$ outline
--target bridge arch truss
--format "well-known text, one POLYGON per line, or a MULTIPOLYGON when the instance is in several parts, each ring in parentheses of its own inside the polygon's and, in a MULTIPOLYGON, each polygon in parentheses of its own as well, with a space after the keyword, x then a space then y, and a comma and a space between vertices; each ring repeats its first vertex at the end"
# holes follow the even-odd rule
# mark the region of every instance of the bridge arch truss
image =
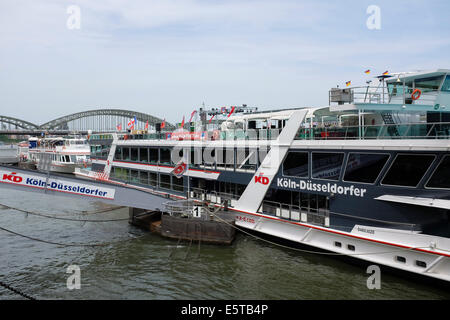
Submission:
MULTIPOLYGON (((126 130, 128 127, 128 121, 136 117, 137 122, 134 128, 138 130, 144 129, 147 121, 150 129, 155 127, 157 123, 161 123, 164 121, 157 117, 144 113, 120 109, 99 109, 80 112, 64 116, 45 123, 39 126, 39 129, 48 130, 53 130, 57 129, 79 131, 91 130, 99 132, 108 132, 117 130, 117 125, 121 124, 122 130, 126 130)), ((166 129, 173 129, 173 125, 166 123, 166 129)))

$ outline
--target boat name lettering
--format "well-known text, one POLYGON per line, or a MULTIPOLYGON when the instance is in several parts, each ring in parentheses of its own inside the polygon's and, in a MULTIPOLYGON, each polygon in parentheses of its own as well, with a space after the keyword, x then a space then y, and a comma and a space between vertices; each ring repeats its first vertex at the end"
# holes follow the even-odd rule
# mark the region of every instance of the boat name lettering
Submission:
POLYGON ((73 183, 66 181, 52 181, 46 182, 46 179, 42 179, 38 177, 26 175, 22 176, 18 176, 16 172, 0 172, 0 176, 4 178, 0 181, 7 183, 13 182, 19 185, 27 187, 27 186, 32 187, 47 188, 54 191, 65 192, 73 193, 83 195, 94 196, 109 199, 114 199, 115 190, 107 188, 102 188, 92 185, 88 185, 73 183))
POLYGON ((290 179, 284 178, 277 178, 277 186, 287 188, 304 190, 322 192, 354 196, 363 197, 367 190, 362 188, 358 188, 353 185, 347 186, 341 186, 336 183, 313 183, 310 181, 301 180, 298 182, 290 179))
POLYGON ((359 227, 356 229, 360 232, 363 232, 371 234, 375 234, 375 230, 371 229, 368 229, 359 227))

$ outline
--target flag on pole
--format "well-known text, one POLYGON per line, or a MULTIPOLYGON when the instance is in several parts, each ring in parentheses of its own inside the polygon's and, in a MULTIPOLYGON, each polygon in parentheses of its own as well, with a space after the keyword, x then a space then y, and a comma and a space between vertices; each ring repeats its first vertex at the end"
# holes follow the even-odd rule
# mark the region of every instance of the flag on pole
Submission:
POLYGON ((370 69, 369 69, 365 71, 365 74, 370 74, 370 69))
POLYGON ((184 128, 185 122, 185 118, 183 115, 183 119, 181 123, 181 128, 184 128))
POLYGON ((227 117, 230 117, 235 110, 235 106, 232 106, 231 110, 228 115, 227 117))
POLYGON ((351 85, 351 81, 347 81, 346 84, 347 87, 351 85))
POLYGON ((221 113, 226 113, 227 112, 227 108, 225 107, 221 107, 221 113))
POLYGON ((194 110, 191 114, 189 122, 191 122, 193 117, 196 113, 198 111, 194 110))
POLYGON ((165 126, 165 118, 161 124, 161 128, 162 130, 165 126))
POLYGON ((132 130, 134 129, 134 126, 136 122, 136 117, 132 118, 134 119, 129 120, 128 124, 128 128, 132 130))
POLYGON ((388 71, 386 71, 381 75, 388 75, 388 71))
POLYGON ((148 130, 148 120, 146 121, 145 130, 148 130))

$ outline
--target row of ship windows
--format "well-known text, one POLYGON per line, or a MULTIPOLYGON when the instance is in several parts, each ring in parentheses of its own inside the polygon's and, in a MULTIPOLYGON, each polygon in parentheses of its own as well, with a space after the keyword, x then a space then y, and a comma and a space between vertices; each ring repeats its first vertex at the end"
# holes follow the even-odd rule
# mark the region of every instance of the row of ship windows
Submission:
MULTIPOLYGON (((283 164, 282 175, 305 178, 309 178, 311 173, 311 178, 331 180, 339 180, 344 169, 343 181, 349 182, 364 183, 371 184, 375 183, 388 162, 390 155, 378 153, 356 153, 350 152, 347 157, 342 153, 318 152, 311 152, 311 158, 308 152, 292 151, 288 154, 283 164)), ((430 154, 398 154, 381 181, 381 184, 386 185, 416 187, 420 182, 437 156, 430 154)), ((446 155, 441 161, 426 184, 427 188, 450 188, 450 156, 446 155)))
MULTIPOLYGON (((415 265, 418 267, 425 268, 427 267, 427 263, 423 261, 419 260, 415 260, 415 265)), ((401 263, 406 264, 406 258, 402 256, 395 256, 395 261, 401 263)), ((355 246, 351 244, 347 244, 347 249, 354 252, 356 249, 356 247, 355 246)), ((342 243, 338 241, 335 241, 334 244, 335 247, 342 248, 342 243)))
POLYGON ((145 171, 129 169, 127 168, 114 167, 111 169, 110 178, 113 180, 142 185, 147 186, 157 187, 170 190, 179 191, 184 191, 183 180, 171 175, 167 174, 161 174, 145 171))
MULTIPOLYGON (((175 156, 181 159, 185 152, 189 157, 189 163, 192 168, 203 164, 221 167, 236 167, 244 169, 251 169, 256 170, 268 152, 269 148, 260 148, 256 149, 246 148, 185 148, 180 150, 175 156)), ((144 163, 161 164, 172 165, 177 162, 172 159, 172 148, 166 148, 127 147, 121 147, 117 146, 115 151, 114 160, 120 160, 144 163)), ((106 156, 109 151, 105 148, 99 146, 90 150, 99 155, 106 156)))

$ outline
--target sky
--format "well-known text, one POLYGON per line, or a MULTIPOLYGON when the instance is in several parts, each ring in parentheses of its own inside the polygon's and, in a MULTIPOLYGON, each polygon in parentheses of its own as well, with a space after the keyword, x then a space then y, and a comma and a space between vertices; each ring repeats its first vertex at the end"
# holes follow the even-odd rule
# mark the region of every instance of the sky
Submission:
POLYGON ((352 81, 352 85, 362 85, 369 79, 385 71, 394 72, 450 68, 450 1, 381 1, 219 0, 0 0, 0 114, 40 124, 64 115, 87 110, 110 108, 133 110, 177 122, 205 103, 207 108, 247 104, 260 110, 328 105, 328 89, 344 85, 346 81, 352 81), (373 21, 373 11, 366 11, 371 4, 379 8, 378 28, 368 28, 367 21, 373 21), (79 9, 79 17, 69 10, 72 5, 79 9), (368 69, 372 70, 369 76, 363 72, 368 69))

